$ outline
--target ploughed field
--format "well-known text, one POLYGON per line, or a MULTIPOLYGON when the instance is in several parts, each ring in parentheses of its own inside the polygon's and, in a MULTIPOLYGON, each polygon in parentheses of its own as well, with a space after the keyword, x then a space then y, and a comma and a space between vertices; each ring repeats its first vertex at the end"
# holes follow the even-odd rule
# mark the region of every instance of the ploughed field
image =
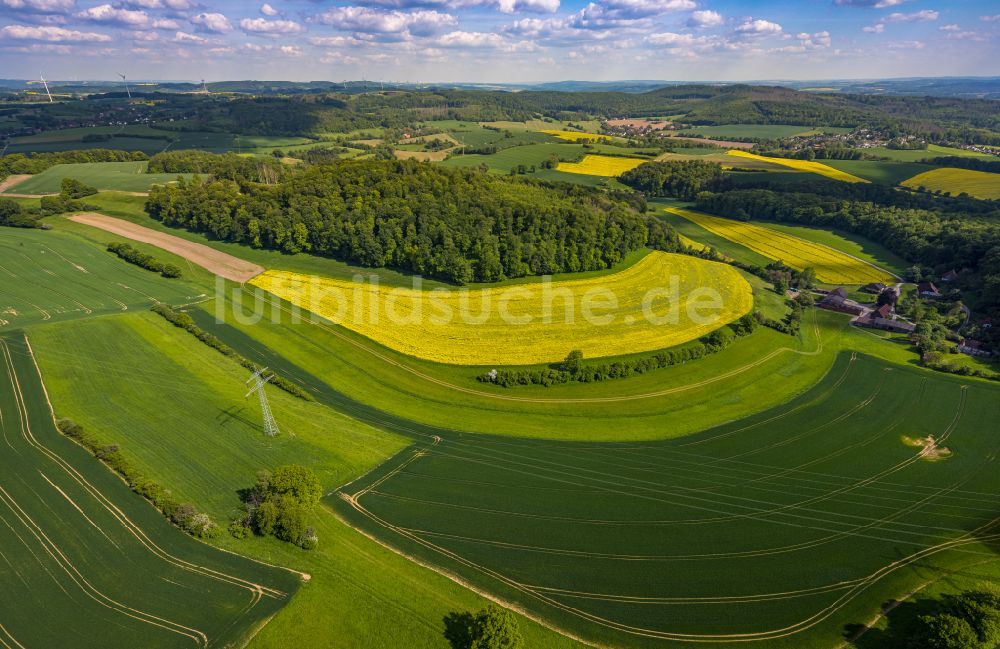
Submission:
POLYGON ((461 365, 524 365, 563 360, 571 350, 580 350, 588 359, 657 350, 697 339, 751 311, 753 300, 750 284, 732 266, 681 255, 652 252, 632 266, 617 273, 592 278, 476 289, 436 289, 432 291, 394 288, 274 270, 255 277, 250 283, 295 305, 359 333, 391 349, 425 360, 461 365), (694 309, 715 296, 719 298, 718 308, 694 309))
POLYGON ((9 333, 0 338, 0 427, 3 438, 0 466, 0 577, 4 592, 0 602, 0 646, 7 647, 229 647, 242 645, 257 627, 284 605, 298 587, 299 575, 215 550, 172 527, 165 519, 90 455, 56 430, 45 392, 24 336, 9 333))
POLYGON ((527 610, 559 628, 595 643, 626 647, 652 647, 695 642, 718 646, 758 642, 767 647, 827 647, 850 623, 867 622, 878 613, 879 603, 902 595, 953 570, 974 571, 993 560, 1000 533, 1000 471, 996 470, 1000 392, 996 387, 922 372, 843 352, 825 379, 789 404, 691 436, 665 442, 590 444, 446 434, 422 440, 359 481, 343 486, 331 503, 353 524, 402 550, 527 610))

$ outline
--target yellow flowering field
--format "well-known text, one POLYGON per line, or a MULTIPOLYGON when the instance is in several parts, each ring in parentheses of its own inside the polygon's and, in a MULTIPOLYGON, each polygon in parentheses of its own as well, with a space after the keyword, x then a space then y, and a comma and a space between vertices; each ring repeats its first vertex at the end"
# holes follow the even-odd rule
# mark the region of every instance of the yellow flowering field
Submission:
POLYGON ((596 155, 585 155, 582 161, 578 163, 561 162, 557 167, 557 171, 589 175, 615 177, 639 166, 647 161, 638 159, 596 155))
POLYGON ((819 162, 762 156, 739 150, 729 150, 726 155, 773 163, 800 171, 805 171, 814 173, 837 180, 854 183, 868 183, 869 181, 829 166, 819 162))
POLYGON ((697 339, 751 311, 753 303, 751 285, 731 266, 683 255, 652 252, 631 267, 605 276, 577 280, 549 281, 486 288, 418 290, 271 270, 254 278, 250 283, 399 352, 435 362, 462 365, 526 365, 563 360, 572 350, 581 350, 587 359, 659 350, 697 339), (713 307, 708 304, 714 297, 720 298, 713 307))
POLYGON ((571 141, 584 140, 591 141, 610 140, 610 136, 599 134, 574 131, 554 130, 541 130, 540 132, 555 136, 560 139, 571 141))
POLYGON ((687 219, 707 230, 750 249, 772 259, 781 261, 787 265, 798 270, 813 266, 820 282, 827 284, 865 284, 871 282, 891 283, 894 279, 890 274, 866 262, 824 245, 808 241, 795 236, 755 224, 718 217, 680 208, 667 208, 667 211, 687 219))
POLYGON ((915 189, 922 186, 931 191, 939 191, 948 192, 956 196, 964 192, 974 197, 982 199, 1000 200, 1000 174, 955 168, 939 168, 919 174, 903 182, 902 185, 915 189))

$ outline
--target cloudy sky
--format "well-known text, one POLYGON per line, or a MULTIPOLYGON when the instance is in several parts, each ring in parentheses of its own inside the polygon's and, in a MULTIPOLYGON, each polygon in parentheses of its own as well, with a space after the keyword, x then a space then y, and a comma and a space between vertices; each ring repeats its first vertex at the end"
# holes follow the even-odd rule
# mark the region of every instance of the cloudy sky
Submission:
POLYGON ((334 80, 367 78, 388 80, 505 82, 574 79, 601 80, 628 79, 711 80, 850 78, 956 75, 1000 75, 1000 2, 993 0, 273 0, 266 3, 250 0, 0 0, 0 78, 111 79, 120 71, 135 79, 245 79, 334 80))

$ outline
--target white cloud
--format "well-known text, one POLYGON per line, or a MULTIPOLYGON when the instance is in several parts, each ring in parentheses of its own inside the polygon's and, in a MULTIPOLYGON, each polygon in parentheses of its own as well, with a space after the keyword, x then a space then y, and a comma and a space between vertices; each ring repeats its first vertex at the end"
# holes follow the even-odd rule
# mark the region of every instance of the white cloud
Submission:
POLYGON ((887 8, 900 5, 911 0, 834 0, 834 4, 838 6, 869 7, 879 9, 887 8))
POLYGON ((135 41, 150 42, 159 40, 159 36, 156 32, 150 31, 135 31, 130 33, 130 37, 135 41))
POLYGON ((173 30, 178 30, 180 27, 179 23, 175 20, 171 19, 163 18, 161 19, 157 19, 152 22, 152 27, 156 29, 173 30))
POLYGON ((778 35, 782 33, 783 29, 780 24, 770 21, 762 19, 748 19, 735 28, 735 33, 749 37, 768 36, 778 35))
POLYGON ((145 11, 116 8, 109 4, 104 4, 89 8, 76 14, 77 18, 87 21, 108 24, 113 24, 131 27, 145 27, 149 22, 149 16, 145 11))
POLYGON ((122 6, 136 8, 160 10, 165 9, 173 11, 185 11, 194 8, 197 4, 192 0, 122 0, 115 3, 115 6, 122 6))
POLYGON ((246 18, 241 20, 239 24, 241 29, 245 32, 251 34, 273 36, 277 35, 296 34, 305 31, 305 27, 298 23, 293 21, 283 20, 268 20, 261 18, 250 19, 246 18))
POLYGON ((725 22, 724 18, 720 13, 709 10, 701 10, 693 12, 687 23, 689 27, 700 28, 705 28, 719 26, 725 22))
POLYGON ((906 23, 913 22, 936 21, 939 17, 939 12, 934 10, 921 10, 921 11, 909 13, 902 13, 898 12, 892 13, 883 18, 880 22, 887 23, 906 23))
POLYGON ((278 51, 285 55, 292 56, 301 56, 303 53, 301 49, 297 46, 291 45, 283 45, 278 48, 278 51))
POLYGON ((197 35, 181 31, 176 31, 174 38, 174 42, 183 43, 195 43, 200 44, 209 42, 206 39, 197 35))
POLYGON ((502 13, 528 12, 535 13, 554 13, 560 8, 560 0, 498 0, 498 10, 502 13))
POLYGON ((77 42, 107 42, 113 40, 109 35, 90 32, 84 32, 52 26, 39 26, 9 25, 0 29, 0 39, 23 40, 57 43, 64 42, 68 43, 77 42))
POLYGON ((939 30, 949 32, 957 32, 961 30, 961 27, 957 24, 950 24, 939 27, 939 30))
POLYGON ((278 10, 274 9, 270 4, 264 3, 260 8, 260 13, 265 16, 272 17, 279 15, 278 10))
POLYGON ((885 31, 885 25, 882 23, 876 23, 878 24, 863 27, 862 30, 863 32, 880 34, 885 31))
POLYGON ((427 36, 437 33, 446 28, 457 24, 457 19, 452 15, 432 10, 422 10, 407 12, 395 10, 387 11, 357 6, 333 7, 322 14, 315 16, 313 20, 340 30, 371 34, 396 35, 404 39, 410 35, 427 36))
POLYGON ((435 44, 441 47, 450 47, 468 49, 496 49, 508 52, 522 51, 526 52, 537 51, 539 47, 530 41, 521 41, 515 42, 509 41, 499 34, 494 33, 454 31, 443 35, 436 39, 435 44))
POLYGON ((899 50, 904 50, 923 49, 926 45, 920 41, 910 40, 908 41, 891 42, 887 44, 888 49, 899 50))
POLYGON ((231 32, 233 28, 229 20, 223 14, 217 13, 200 13, 191 18, 190 22, 198 27, 200 31, 205 31, 215 33, 226 33, 231 32))
POLYGON ((0 6, 20 11, 35 13, 60 13, 69 12, 76 8, 76 0, 0 0, 0 6))
POLYGON ((980 17, 980 20, 987 22, 1000 22, 1000 14, 995 15, 985 15, 980 17))
POLYGON ((779 48, 773 51, 789 53, 797 53, 816 52, 829 49, 832 44, 831 34, 827 31, 812 33, 800 33, 795 36, 799 43, 779 48))

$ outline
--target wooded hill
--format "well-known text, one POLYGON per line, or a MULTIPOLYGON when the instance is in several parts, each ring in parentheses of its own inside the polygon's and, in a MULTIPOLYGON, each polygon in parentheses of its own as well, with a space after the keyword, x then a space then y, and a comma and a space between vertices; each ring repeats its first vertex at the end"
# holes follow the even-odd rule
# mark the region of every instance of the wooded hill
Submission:
POLYGON ((497 281, 511 277, 606 269, 620 262, 629 252, 648 246, 664 250, 678 250, 677 234, 661 220, 641 212, 642 197, 602 192, 582 187, 489 175, 478 171, 455 170, 409 161, 348 161, 306 168, 273 185, 225 180, 193 180, 151 189, 146 212, 166 224, 206 232, 221 239, 290 252, 311 252, 371 267, 392 267, 457 283, 497 281))

